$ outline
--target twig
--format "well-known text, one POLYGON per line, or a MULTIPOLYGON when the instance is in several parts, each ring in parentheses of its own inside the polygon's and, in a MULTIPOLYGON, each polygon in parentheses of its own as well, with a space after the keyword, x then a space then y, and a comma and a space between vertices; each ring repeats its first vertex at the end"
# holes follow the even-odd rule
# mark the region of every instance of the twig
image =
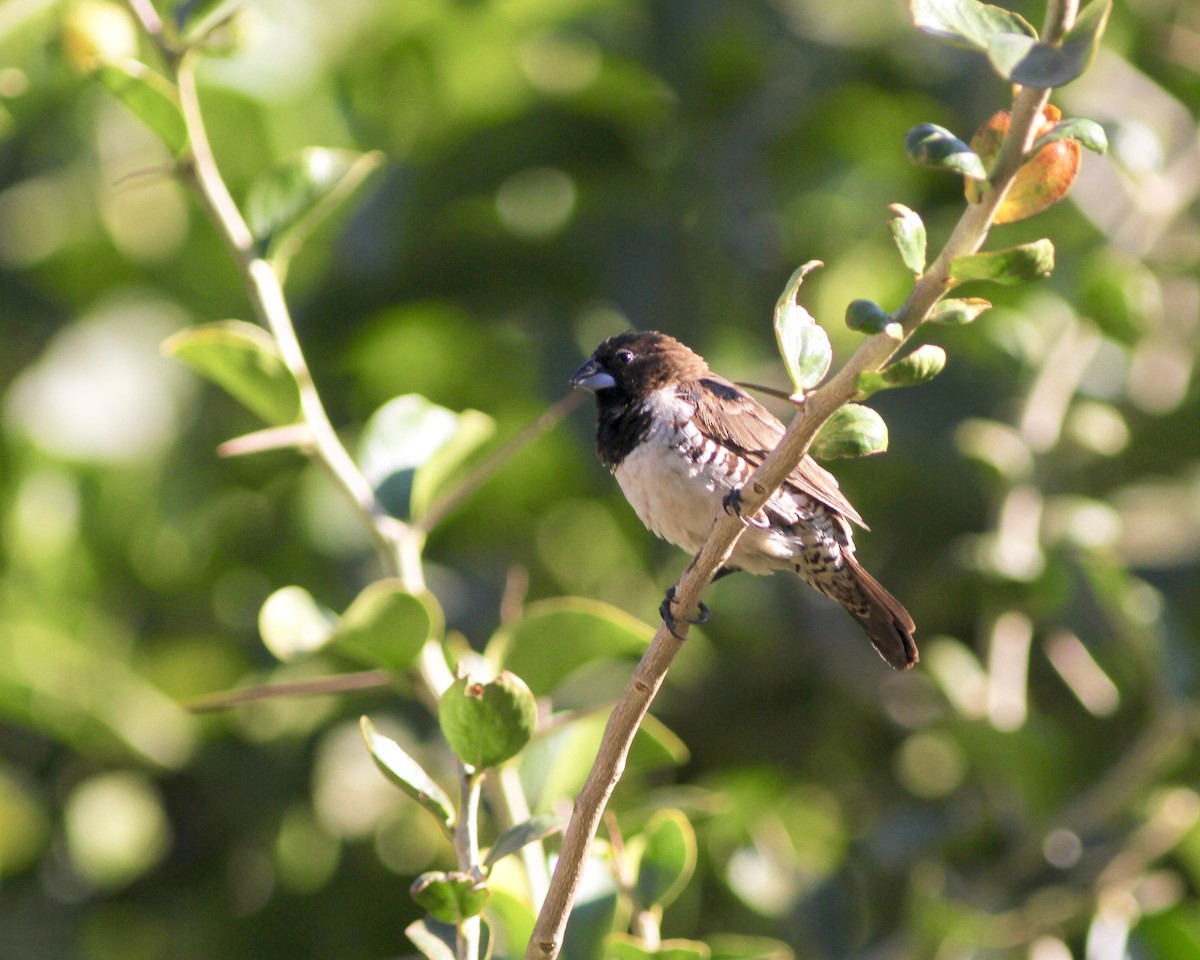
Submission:
MULTIPOLYGON (((822 424, 839 408, 858 394, 857 379, 861 373, 880 370, 920 325, 950 285, 950 265, 953 258, 978 251, 985 239, 997 210, 1031 146, 1049 91, 1024 88, 1014 98, 1011 124, 990 177, 990 189, 979 203, 969 204, 937 259, 915 283, 912 292, 893 318, 903 331, 899 340, 881 333, 868 338, 834 377, 808 395, 780 441, 742 488, 742 515, 753 516, 797 466, 822 424)), ((632 741, 688 631, 685 615, 695 608, 716 571, 727 562, 744 528, 740 519, 728 514, 717 519, 705 543, 675 586, 678 637, 661 625, 609 719, 595 763, 579 796, 565 834, 558 864, 526 953, 526 960, 553 960, 560 951, 571 906, 607 801, 623 773, 632 741)), ((1059 19, 1047 25, 1047 35, 1059 37, 1073 17, 1074 3, 1069 0, 1061 8, 1051 3, 1051 13, 1059 19)))
MULTIPOLYGON (((483 774, 460 762, 460 801, 459 816, 454 829, 454 845, 459 869, 463 874, 478 877, 479 868, 478 821, 483 774)), ((457 960, 476 960, 479 956, 481 925, 480 919, 477 915, 459 921, 456 954, 457 960)))
POLYGON ((431 507, 428 512, 413 524, 414 529, 423 533, 431 530, 488 480, 520 450, 553 428, 581 402, 582 396, 579 391, 572 391, 546 410, 535 420, 527 425, 483 460, 477 467, 467 474, 451 492, 431 507))
POLYGON ((329 695, 345 692, 389 686, 394 683, 394 675, 386 670, 371 670, 296 681, 289 681, 233 690, 197 697, 185 702, 184 707, 194 713, 210 712, 254 702, 285 697, 329 695))

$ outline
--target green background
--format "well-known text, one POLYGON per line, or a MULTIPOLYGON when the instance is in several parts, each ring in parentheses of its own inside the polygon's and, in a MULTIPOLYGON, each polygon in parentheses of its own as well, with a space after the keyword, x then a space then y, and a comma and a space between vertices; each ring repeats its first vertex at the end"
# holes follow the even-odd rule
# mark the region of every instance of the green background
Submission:
MULTIPOLYGON (((1051 236, 1059 251, 1054 278, 1028 287, 967 289, 998 304, 972 326, 927 328, 950 361, 935 383, 873 398, 892 432, 887 455, 832 465, 872 531, 860 535, 859 557, 914 613, 923 663, 905 676, 889 672, 842 611, 788 578, 730 578, 707 594, 715 619, 693 635, 654 712, 687 745, 688 760, 621 786, 615 804, 635 824, 668 802, 686 810, 699 833, 699 873, 664 918, 669 937, 728 931, 776 936, 805 957, 1011 957, 1121 956, 1200 957, 1200 838, 1193 698, 1200 661, 1200 396, 1193 370, 1200 343, 1196 158, 1200 16, 1186 1, 1119 4, 1094 69, 1055 97, 1065 114, 1101 121, 1114 149, 1087 157, 1073 197, 1031 222, 996 228, 993 247, 1051 236)), ((328 672, 329 663, 277 667, 258 639, 257 610, 271 591, 295 583, 339 611, 378 573, 366 539, 315 468, 288 452, 220 460, 216 445, 259 426, 250 413, 158 352, 159 341, 187 324, 251 316, 229 256, 151 134, 71 61, 60 3, 8 0, 0 15, 0 959, 369 958, 406 955, 412 877, 452 862, 433 825, 371 767, 356 728, 364 711, 444 778, 450 771, 431 715, 402 694, 366 693, 192 716, 178 702, 254 680, 328 672)), ((324 226, 291 265, 287 288, 302 343, 330 414, 348 440, 387 399, 404 392, 489 414, 508 438, 564 393, 569 375, 602 337, 632 326, 676 334, 730 378, 784 386, 770 323, 775 298, 799 262, 824 260, 800 294, 845 359, 860 339, 841 322, 852 298, 898 307, 911 282, 884 226, 893 201, 920 211, 936 251, 964 205, 958 180, 908 165, 901 147, 906 129, 929 120, 966 137, 1010 97, 984 59, 915 33, 900 3, 805 0, 460 0, 250 3, 238 23, 240 51, 201 67, 202 99, 219 165, 239 200, 259 171, 311 144, 383 152, 385 161, 349 209, 324 226)), ((687 559, 643 530, 591 452, 591 413, 583 409, 509 461, 430 536, 427 574, 452 630, 479 648, 494 629, 510 571, 525 571, 530 601, 569 594, 605 600, 648 622, 687 559)), ((592 679, 619 691, 621 670, 592 679)))

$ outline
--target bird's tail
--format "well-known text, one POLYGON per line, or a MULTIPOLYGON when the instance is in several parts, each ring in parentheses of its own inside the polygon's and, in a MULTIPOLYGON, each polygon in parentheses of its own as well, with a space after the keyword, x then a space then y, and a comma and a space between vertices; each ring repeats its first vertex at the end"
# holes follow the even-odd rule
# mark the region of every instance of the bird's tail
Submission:
POLYGON ((898 669, 908 669, 918 662, 919 656, 913 637, 916 628, 913 619, 901 603, 864 569, 852 555, 845 554, 841 574, 833 595, 861 625, 877 651, 892 666, 898 669))

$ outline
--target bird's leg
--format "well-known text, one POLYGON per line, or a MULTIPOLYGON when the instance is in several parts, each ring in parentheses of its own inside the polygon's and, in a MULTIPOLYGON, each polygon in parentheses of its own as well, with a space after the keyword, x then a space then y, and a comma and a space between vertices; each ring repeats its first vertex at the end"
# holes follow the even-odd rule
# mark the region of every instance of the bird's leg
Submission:
MULTIPOLYGON (((678 639, 682 639, 675 630, 676 620, 670 609, 675 600, 675 587, 671 586, 666 592, 664 600, 660 606, 659 611, 661 617, 671 633, 678 639)), ((698 616, 693 619, 689 618, 687 622, 694 624, 702 624, 708 622, 711 618, 711 610, 702 602, 698 602, 698 616)), ((715 574, 710 582, 713 583, 731 574, 740 572, 741 568, 728 565, 720 568, 715 574)))
MULTIPOLYGON (((679 640, 685 640, 676 630, 677 621, 671 609, 675 601, 675 587, 673 586, 666 591, 664 599, 659 608, 659 613, 669 632, 679 640)), ((698 615, 694 618, 684 618, 686 622, 693 624, 703 624, 711 618, 711 611, 701 600, 698 604, 698 615)))
POLYGON ((743 516, 741 506, 742 488, 736 487, 722 498, 722 506, 725 511, 737 517, 744 526, 751 527, 766 528, 770 522, 761 513, 755 517, 747 518, 743 516))

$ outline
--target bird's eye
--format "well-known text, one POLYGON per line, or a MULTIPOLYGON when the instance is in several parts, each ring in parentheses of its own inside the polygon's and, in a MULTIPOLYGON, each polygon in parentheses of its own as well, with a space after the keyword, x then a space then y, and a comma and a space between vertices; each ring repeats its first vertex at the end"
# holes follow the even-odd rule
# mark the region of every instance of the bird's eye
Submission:
POLYGON ((627 365, 633 361, 634 357, 633 352, 624 349, 619 351, 615 355, 615 360, 622 366, 627 365))

